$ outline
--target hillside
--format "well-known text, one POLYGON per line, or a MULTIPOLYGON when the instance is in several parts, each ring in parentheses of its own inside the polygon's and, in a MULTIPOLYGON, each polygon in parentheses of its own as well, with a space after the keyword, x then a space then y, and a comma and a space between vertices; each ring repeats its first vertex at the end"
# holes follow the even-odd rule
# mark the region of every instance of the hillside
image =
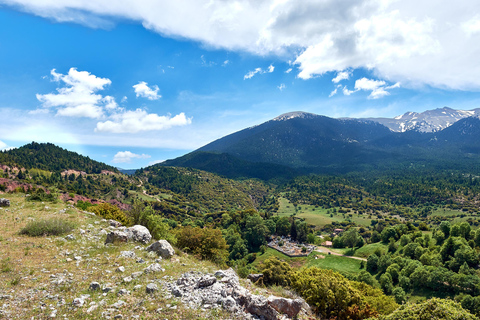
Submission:
POLYGON ((0 164, 9 165, 16 165, 28 169, 34 168, 54 172, 59 172, 71 169, 81 171, 88 173, 99 173, 103 170, 118 172, 116 168, 67 150, 50 143, 39 143, 33 142, 18 148, 9 150, 9 151, 0 152, 0 164))

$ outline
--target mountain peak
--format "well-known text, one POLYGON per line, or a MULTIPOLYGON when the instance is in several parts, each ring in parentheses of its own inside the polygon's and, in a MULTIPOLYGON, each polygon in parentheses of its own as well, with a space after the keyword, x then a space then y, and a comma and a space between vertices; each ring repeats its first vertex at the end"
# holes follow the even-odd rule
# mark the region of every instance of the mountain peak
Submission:
POLYGON ((311 118, 318 117, 318 115, 301 111, 293 111, 295 112, 291 112, 285 113, 273 119, 273 121, 283 121, 295 118, 311 118))

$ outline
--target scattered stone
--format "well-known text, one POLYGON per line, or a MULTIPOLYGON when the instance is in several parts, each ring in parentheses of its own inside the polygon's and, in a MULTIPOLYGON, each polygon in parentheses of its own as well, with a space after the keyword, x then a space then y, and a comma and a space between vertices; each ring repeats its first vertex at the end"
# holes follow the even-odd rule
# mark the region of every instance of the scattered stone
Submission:
POLYGON ((162 268, 160 264, 156 263, 152 264, 146 268, 144 270, 145 273, 151 273, 162 272, 166 270, 162 268))
POLYGON ((75 240, 76 239, 74 235, 72 234, 65 236, 65 239, 68 240, 75 240))
POLYGON ((132 273, 131 277, 134 279, 138 278, 144 273, 142 272, 135 272, 133 273, 132 273))
POLYGON ((146 248, 147 251, 152 251, 156 253, 163 258, 168 259, 166 258, 171 258, 175 253, 174 249, 173 248, 168 241, 164 240, 159 240, 146 248))
POLYGON ((122 300, 119 300, 119 301, 111 305, 111 307, 116 308, 114 309, 118 309, 124 306, 125 305, 127 304, 122 300))
POLYGON ((153 283, 149 283, 146 287, 146 292, 147 294, 151 294, 157 291, 158 291, 158 289, 157 285, 153 283))
POLYGON ((125 230, 131 240, 145 244, 151 241, 152 237, 149 231, 145 226, 139 225, 135 225, 125 230))
POLYGON ((124 289, 120 289, 117 294, 118 295, 126 295, 130 293, 128 290, 124 289))
POLYGON ((145 263, 145 260, 141 258, 138 258, 136 261, 136 263, 145 263))
POLYGON ((10 200, 3 198, 1 198, 0 201, 0 207, 10 207, 10 200))
POLYGON ((133 278, 129 276, 124 278, 123 279, 124 284, 125 283, 129 283, 133 281, 133 278))
POLYGON ((135 252, 131 251, 122 251, 119 257, 130 258, 135 258, 135 252))
POLYGON ((97 309, 98 307, 98 305, 94 305, 90 306, 87 310, 86 313, 90 313, 97 309))
POLYGON ((89 290, 94 291, 100 290, 100 284, 97 282, 91 282, 89 288, 89 290))
POLYGON ((123 266, 118 267, 115 271, 117 272, 121 272, 121 273, 125 272, 125 267, 123 266))
POLYGON ((114 319, 123 319, 123 316, 120 314, 116 315, 115 314, 114 319))

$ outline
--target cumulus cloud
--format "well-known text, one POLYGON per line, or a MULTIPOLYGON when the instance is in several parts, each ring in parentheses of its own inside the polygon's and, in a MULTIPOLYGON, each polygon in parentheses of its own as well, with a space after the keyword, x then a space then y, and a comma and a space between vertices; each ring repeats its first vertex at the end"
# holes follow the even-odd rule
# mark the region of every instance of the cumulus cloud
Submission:
POLYGON ((276 87, 281 91, 282 91, 286 88, 285 84, 281 83, 283 84, 281 84, 278 86, 276 87))
POLYGON ((284 72, 288 74, 289 73, 294 69, 291 68, 289 68, 284 72))
MULTIPOLYGON (((364 77, 355 81, 355 90, 349 90, 346 85, 343 89, 343 94, 348 96, 355 92, 363 90, 364 91, 372 91, 368 97, 370 99, 378 99, 391 94, 386 90, 389 90, 400 87, 400 83, 397 82, 393 85, 387 86, 385 81, 379 80, 368 79, 364 77)), ((335 91, 336 94, 336 90, 335 91)))
POLYGON ((259 74, 271 73, 274 72, 275 67, 272 65, 271 65, 265 70, 261 68, 256 68, 255 70, 251 71, 250 71, 245 75, 244 76, 244 80, 249 79, 251 79, 254 75, 259 74))
POLYGON ((224 1, 194 0, 157 2, 153 1, 114 0, 108 1, 66 0, 61 2, 48 0, 3 0, 2 3, 34 14, 61 22, 75 22, 96 27, 112 24, 118 18, 141 22, 144 27, 167 37, 183 38, 198 41, 209 47, 245 51, 262 56, 276 54, 287 61, 292 59, 298 67, 300 78, 307 79, 330 72, 340 72, 348 69, 365 68, 373 71, 380 78, 414 85, 425 84, 437 87, 467 90, 480 88, 480 66, 477 62, 480 51, 480 41, 472 41, 480 32, 478 15, 479 7, 478 0, 465 0, 460 4, 450 0, 404 0, 400 1, 384 0, 306 0, 224 1))
POLYGON ((350 72, 348 71, 341 71, 343 72, 338 72, 336 77, 332 79, 332 82, 337 83, 343 80, 348 80, 350 76, 350 72))
POLYGON ((110 109, 117 107, 113 97, 109 96, 104 97, 96 92, 102 90, 107 86, 111 84, 110 80, 106 78, 100 78, 86 71, 79 71, 75 68, 70 68, 68 74, 57 73, 55 69, 50 70, 54 81, 60 83, 64 86, 57 88, 57 93, 41 94, 36 95, 37 99, 42 103, 42 107, 47 108, 57 108, 57 115, 64 116, 80 117, 97 118, 101 118, 104 114, 103 108, 106 107, 110 109))
POLYGON ((115 163, 131 163, 133 159, 147 159, 151 157, 150 155, 144 154, 136 154, 129 151, 123 151, 121 152, 117 152, 114 156, 112 162, 115 163))
POLYGON ((136 95, 136 97, 142 97, 146 98, 150 100, 157 100, 161 98, 161 95, 158 94, 159 88, 157 85, 150 87, 147 85, 149 84, 143 81, 140 81, 140 82, 132 87, 134 88, 136 95))
POLYGON ((137 133, 143 131, 165 130, 175 126, 183 126, 191 123, 191 118, 187 118, 183 112, 173 117, 169 116, 161 116, 152 113, 148 114, 145 110, 139 109, 132 111, 127 111, 113 115, 112 120, 108 120, 103 122, 98 122, 95 131, 98 132, 125 133, 137 133))

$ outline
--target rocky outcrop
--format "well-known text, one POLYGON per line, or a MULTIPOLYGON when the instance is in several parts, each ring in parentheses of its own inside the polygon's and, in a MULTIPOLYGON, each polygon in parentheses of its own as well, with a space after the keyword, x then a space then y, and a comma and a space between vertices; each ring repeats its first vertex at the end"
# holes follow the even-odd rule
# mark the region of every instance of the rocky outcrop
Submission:
POLYGON ((193 308, 201 308, 206 309, 220 307, 230 312, 243 319, 255 319, 262 318, 266 320, 276 320, 296 317, 301 310, 304 303, 302 299, 290 299, 279 297, 271 296, 267 299, 265 296, 251 294, 248 290, 240 285, 238 275, 231 269, 226 270, 218 270, 214 275, 210 274, 203 274, 199 272, 189 272, 182 275, 176 282, 168 284, 171 294, 181 299, 183 303, 193 308))
POLYGON ((247 277, 247 279, 251 280, 254 283, 258 282, 261 279, 263 279, 263 274, 249 274, 247 277))
POLYGON ((156 253, 160 256, 165 259, 171 258, 175 253, 175 251, 168 241, 164 240, 159 240, 146 248, 147 251, 151 251, 156 253))
POLYGON ((139 225, 135 225, 131 227, 126 229, 126 233, 127 233, 130 241, 130 239, 136 242, 140 242, 144 244, 146 244, 150 242, 152 238, 152 237, 149 231, 145 226, 139 225))
POLYGON ((1 198, 0 201, 0 207, 9 207, 10 205, 10 200, 3 198, 1 198))

